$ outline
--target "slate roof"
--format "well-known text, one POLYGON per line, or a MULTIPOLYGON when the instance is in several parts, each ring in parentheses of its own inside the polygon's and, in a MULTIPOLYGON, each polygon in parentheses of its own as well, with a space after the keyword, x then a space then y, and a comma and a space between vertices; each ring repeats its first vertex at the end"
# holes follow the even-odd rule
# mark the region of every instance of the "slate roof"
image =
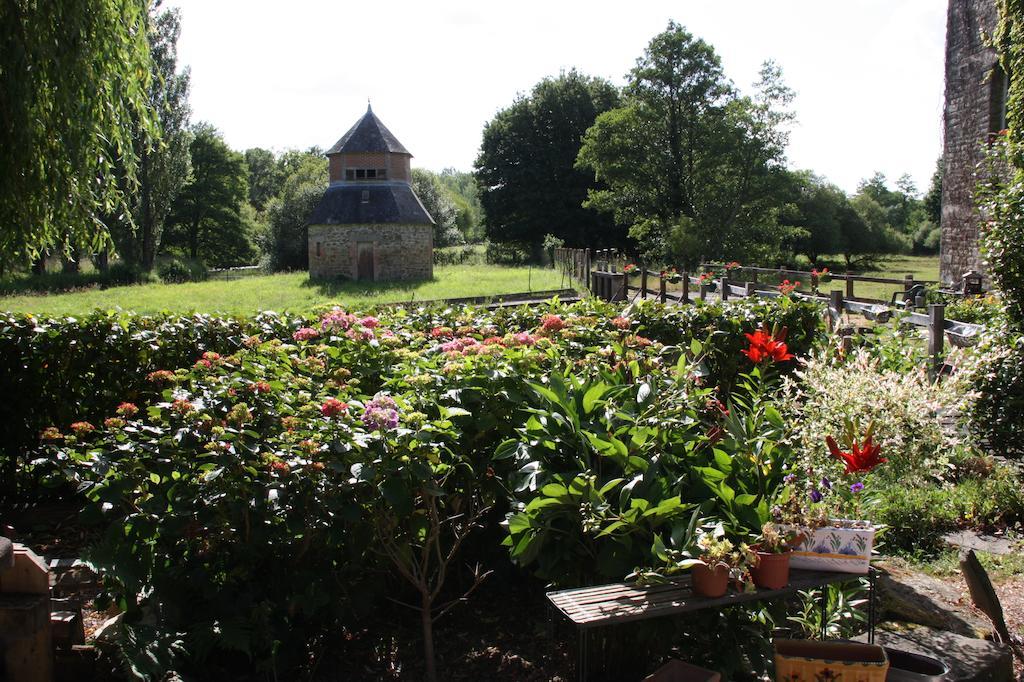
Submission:
POLYGON ((337 183, 328 187, 319 204, 310 216, 309 224, 314 225, 394 223, 405 224, 435 224, 433 220, 416 195, 409 184, 396 181, 375 183, 369 182, 337 183), (367 193, 367 201, 363 201, 363 192, 367 193))
POLYGON ((374 114, 368 104, 367 111, 352 128, 341 137, 325 154, 330 155, 344 153, 386 152, 412 155, 408 151, 374 114))

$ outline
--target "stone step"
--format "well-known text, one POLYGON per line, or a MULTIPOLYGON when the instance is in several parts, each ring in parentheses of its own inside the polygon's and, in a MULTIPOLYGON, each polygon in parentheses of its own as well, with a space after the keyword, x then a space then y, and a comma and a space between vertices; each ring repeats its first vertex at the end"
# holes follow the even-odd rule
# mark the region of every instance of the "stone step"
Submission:
MULTIPOLYGON (((968 637, 920 625, 893 623, 886 623, 876 630, 875 644, 933 658, 945 664, 950 669, 943 678, 949 682, 1014 682, 1012 653, 1007 646, 986 640, 968 637)), ((866 642, 867 635, 862 635, 854 639, 866 642)))

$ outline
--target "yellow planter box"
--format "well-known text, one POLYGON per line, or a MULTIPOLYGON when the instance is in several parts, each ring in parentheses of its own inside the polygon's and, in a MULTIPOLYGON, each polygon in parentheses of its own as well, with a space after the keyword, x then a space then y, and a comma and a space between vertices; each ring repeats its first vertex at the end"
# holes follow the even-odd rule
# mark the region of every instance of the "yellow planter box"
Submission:
POLYGON ((881 646, 864 644, 823 642, 804 640, 775 640, 775 652, 776 682, 884 682, 889 668, 887 655, 881 646))

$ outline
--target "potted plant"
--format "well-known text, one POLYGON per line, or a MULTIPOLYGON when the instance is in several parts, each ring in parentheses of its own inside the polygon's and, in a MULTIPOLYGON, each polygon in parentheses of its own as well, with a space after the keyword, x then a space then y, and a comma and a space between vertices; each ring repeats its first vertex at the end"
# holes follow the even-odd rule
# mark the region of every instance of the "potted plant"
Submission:
POLYGON ((730 578, 741 581, 753 559, 752 553, 745 543, 737 547, 721 533, 702 533, 697 541, 698 557, 687 562, 691 567, 692 586, 695 595, 712 598, 721 597, 726 593, 730 578))
POLYGON ((751 569, 751 574, 754 584, 758 587, 769 589, 780 589, 786 586, 789 581, 790 560, 793 549, 792 544, 800 541, 800 535, 796 530, 785 529, 770 522, 763 525, 761 534, 752 548, 757 554, 757 562, 751 569))
POLYGON ((856 474, 865 474, 887 461, 880 456, 881 446, 873 441, 873 424, 869 426, 860 439, 854 435, 860 430, 847 421, 842 438, 845 449, 830 435, 825 440, 831 455, 845 464, 842 480, 833 482, 828 476, 813 477, 806 497, 787 489, 776 519, 784 522, 783 528, 799 531, 804 535, 795 546, 790 562, 791 567, 862 574, 867 574, 877 527, 869 520, 864 519, 862 509, 870 501, 865 482, 856 478, 856 474), (848 514, 854 518, 842 518, 848 514))

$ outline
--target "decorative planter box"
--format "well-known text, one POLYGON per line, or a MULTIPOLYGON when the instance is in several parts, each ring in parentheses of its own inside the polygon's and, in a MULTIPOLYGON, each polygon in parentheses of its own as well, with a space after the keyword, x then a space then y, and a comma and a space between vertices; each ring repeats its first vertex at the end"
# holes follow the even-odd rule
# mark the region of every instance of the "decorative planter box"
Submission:
POLYGON ((804 532, 805 536, 802 543, 794 547, 791 558, 790 565, 795 568, 841 572, 857 574, 867 574, 876 530, 874 527, 864 527, 864 522, 841 519, 832 521, 831 525, 804 532))
POLYGON ((779 682, 821 682, 826 681, 885 682, 890 664, 883 647, 875 645, 798 640, 776 640, 774 644, 775 654, 775 679, 779 682))

